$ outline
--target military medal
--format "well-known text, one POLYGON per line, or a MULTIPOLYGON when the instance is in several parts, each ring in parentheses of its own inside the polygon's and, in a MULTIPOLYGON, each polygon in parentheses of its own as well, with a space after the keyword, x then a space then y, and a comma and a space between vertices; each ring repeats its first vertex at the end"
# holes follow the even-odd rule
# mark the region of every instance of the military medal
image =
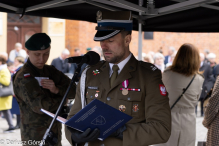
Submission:
POLYGON ((127 88, 129 84, 128 80, 124 80, 126 81, 123 81, 122 86, 123 84, 124 89, 123 87, 122 94, 124 95, 128 95, 128 91, 127 88))
POLYGON ((93 70, 93 75, 96 75, 100 73, 99 70, 95 69, 97 70, 93 70))
POLYGON ((97 98, 99 95, 97 94, 101 91, 96 91, 95 97, 97 98))
POLYGON ((123 89, 122 92, 123 95, 127 95, 128 94, 128 90, 127 89, 123 89))
POLYGON ((120 104, 119 109, 121 112, 125 112, 126 108, 125 105, 121 105, 120 104))
POLYGON ((139 104, 134 104, 133 107, 133 112, 137 112, 139 110, 138 105, 139 104))

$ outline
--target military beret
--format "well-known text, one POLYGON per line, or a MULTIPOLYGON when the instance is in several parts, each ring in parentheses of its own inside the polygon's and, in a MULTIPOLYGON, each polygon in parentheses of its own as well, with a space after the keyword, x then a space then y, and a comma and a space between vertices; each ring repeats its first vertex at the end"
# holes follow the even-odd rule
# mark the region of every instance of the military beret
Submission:
POLYGON ((28 50, 36 51, 39 50, 44 50, 48 48, 49 46, 50 48, 51 41, 50 37, 45 33, 37 33, 33 35, 26 41, 25 46, 28 50))
POLYGON ((112 37, 121 32, 122 30, 127 31, 132 31, 132 27, 133 23, 132 20, 132 16, 131 11, 113 11, 115 12, 107 11, 102 11, 104 12, 98 11, 97 14, 97 22, 98 26, 96 27, 97 33, 95 34, 94 41, 100 41, 111 38, 112 37))

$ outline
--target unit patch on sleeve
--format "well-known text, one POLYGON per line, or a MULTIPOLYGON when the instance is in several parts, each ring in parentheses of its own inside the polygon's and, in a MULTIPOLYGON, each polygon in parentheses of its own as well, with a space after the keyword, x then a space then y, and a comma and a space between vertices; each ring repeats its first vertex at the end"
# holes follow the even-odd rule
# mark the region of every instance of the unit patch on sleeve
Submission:
POLYGON ((160 92, 161 95, 166 96, 167 94, 167 93, 166 89, 164 85, 160 84, 159 86, 160 92))

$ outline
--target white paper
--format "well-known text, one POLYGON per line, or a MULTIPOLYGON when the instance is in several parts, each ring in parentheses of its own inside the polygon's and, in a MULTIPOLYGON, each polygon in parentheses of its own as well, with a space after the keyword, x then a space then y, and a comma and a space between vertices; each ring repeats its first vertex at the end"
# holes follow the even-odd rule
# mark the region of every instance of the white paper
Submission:
POLYGON ((41 84, 41 80, 44 79, 50 79, 47 77, 35 77, 35 78, 38 82, 41 87, 42 85, 41 84))

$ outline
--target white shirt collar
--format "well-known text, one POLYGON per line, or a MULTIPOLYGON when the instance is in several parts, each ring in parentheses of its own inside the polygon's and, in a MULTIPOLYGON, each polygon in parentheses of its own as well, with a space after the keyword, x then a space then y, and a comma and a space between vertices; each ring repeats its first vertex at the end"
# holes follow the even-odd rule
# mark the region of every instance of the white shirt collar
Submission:
MULTIPOLYGON (((130 59, 132 55, 132 53, 130 53, 129 56, 118 64, 117 64, 119 68, 118 73, 119 74, 122 70, 126 64, 130 59)), ((113 63, 109 63, 110 68, 110 72, 109 75, 111 76, 113 72, 112 68, 114 64, 113 63)))

